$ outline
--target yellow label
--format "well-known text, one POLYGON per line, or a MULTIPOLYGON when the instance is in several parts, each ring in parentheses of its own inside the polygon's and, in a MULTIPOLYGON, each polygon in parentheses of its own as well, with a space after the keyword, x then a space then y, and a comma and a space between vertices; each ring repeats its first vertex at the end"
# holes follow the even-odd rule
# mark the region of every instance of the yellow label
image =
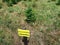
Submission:
POLYGON ((30 32, 31 31, 27 30, 18 29, 18 35, 21 36, 30 37, 30 32))

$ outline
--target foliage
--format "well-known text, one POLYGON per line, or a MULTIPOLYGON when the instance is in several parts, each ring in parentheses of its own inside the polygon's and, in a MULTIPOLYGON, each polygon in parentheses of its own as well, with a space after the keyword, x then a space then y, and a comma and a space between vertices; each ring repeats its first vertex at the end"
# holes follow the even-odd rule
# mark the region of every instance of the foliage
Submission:
POLYGON ((7 10, 9 13, 17 12, 19 15, 22 11, 21 8, 18 6, 14 6, 16 7, 8 7, 7 10))
POLYGON ((55 0, 50 0, 53 1, 57 1, 55 0))
POLYGON ((26 21, 29 23, 37 21, 36 20, 36 18, 33 12, 32 8, 28 8, 26 11, 26 18, 27 16, 26 21))
POLYGON ((13 39, 11 33, 5 32, 7 31, 0 28, 0 45, 13 45, 12 42, 13 44, 13 39), (7 34, 4 33, 9 33, 7 34))
POLYGON ((16 3, 22 0, 3 0, 3 2, 6 2, 8 6, 13 6, 13 4, 18 4, 16 3))
POLYGON ((0 10, 2 8, 2 4, 0 2, 0 10))
POLYGON ((60 5, 60 0, 58 0, 58 3, 57 1, 56 5, 60 5))
POLYGON ((19 21, 19 17, 15 15, 16 16, 14 16, 9 13, 7 15, 3 15, 1 16, 0 14, 0 25, 3 25, 7 27, 12 30, 14 30, 19 26, 18 19, 19 21))
POLYGON ((9 11, 7 12, 11 12, 9 13, 14 12, 14 8, 13 7, 9 7, 7 10, 9 11))

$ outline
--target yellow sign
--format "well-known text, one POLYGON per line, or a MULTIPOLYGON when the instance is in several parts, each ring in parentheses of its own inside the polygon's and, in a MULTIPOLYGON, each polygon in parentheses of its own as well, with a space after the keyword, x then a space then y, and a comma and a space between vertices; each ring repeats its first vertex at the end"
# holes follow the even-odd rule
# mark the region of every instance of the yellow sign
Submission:
POLYGON ((21 36, 30 37, 30 32, 31 31, 27 30, 18 29, 18 35, 21 36))

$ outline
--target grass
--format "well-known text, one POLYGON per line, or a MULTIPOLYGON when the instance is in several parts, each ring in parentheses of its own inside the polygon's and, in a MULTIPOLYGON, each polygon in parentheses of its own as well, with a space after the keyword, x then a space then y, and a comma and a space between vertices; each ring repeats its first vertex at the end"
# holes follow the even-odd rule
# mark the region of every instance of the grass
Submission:
POLYGON ((13 41, 13 39, 11 33, 10 33, 5 30, 1 28, 0 29, 0 45, 12 45, 13 41), (6 32, 7 32, 7 33, 6 34, 6 32))
POLYGON ((59 1, 57 0, 55 1, 53 0, 49 2, 48 1, 50 0, 33 0, 29 1, 21 1, 14 5, 10 7, 8 7, 8 4, 6 8, 3 8, 5 7, 1 5, 0 8, 1 6, 0 13, 0 45, 14 45, 18 43, 19 45, 19 42, 17 41, 20 41, 15 38, 16 42, 15 42, 13 37, 16 36, 17 37, 18 37, 16 33, 18 28, 19 28, 23 27, 21 28, 25 27, 30 30, 33 31, 34 31, 34 33, 32 37, 32 38, 36 38, 35 39, 30 41, 29 43, 33 43, 32 42, 35 44, 39 44, 40 45, 42 41, 43 42, 45 42, 42 44, 49 45, 59 45, 60 43, 59 39, 60 39, 59 35, 58 34, 60 34, 60 33, 57 33, 55 32, 59 32, 60 30, 60 6, 56 5, 56 1, 59 1), (25 10, 29 7, 31 7, 33 10, 35 17, 36 15, 36 20, 33 26, 30 26, 27 22, 26 24, 25 18, 26 20, 25 10), (41 39, 44 41, 39 40, 41 39), (56 34, 55 35, 54 32, 56 33, 56 34), (36 43, 34 43, 35 40, 36 43), (52 32, 53 32, 53 34, 51 33, 52 32), (12 35, 14 34, 14 36, 12 35))

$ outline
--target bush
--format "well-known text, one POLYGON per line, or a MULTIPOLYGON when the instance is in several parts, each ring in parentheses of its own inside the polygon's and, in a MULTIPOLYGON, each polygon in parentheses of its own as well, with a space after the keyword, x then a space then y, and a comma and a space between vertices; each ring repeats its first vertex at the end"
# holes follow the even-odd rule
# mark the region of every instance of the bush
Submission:
POLYGON ((19 14, 22 12, 20 7, 18 6, 14 6, 16 7, 8 7, 7 10, 9 13, 17 12, 19 14))
POLYGON ((57 20, 57 21, 53 23, 55 27, 55 31, 56 30, 58 29, 59 31, 60 25, 60 20, 57 20))
POLYGON ((2 8, 2 4, 0 2, 0 10, 2 8))
POLYGON ((53 1, 57 1, 55 0, 50 0, 53 1))
POLYGON ((12 7, 10 7, 6 10, 9 10, 7 11, 11 13, 14 12, 14 8, 12 7))
POLYGON ((37 21, 36 20, 36 18, 33 12, 32 8, 28 8, 26 11, 26 18, 27 16, 26 21, 29 23, 37 21))
POLYGON ((22 0, 3 0, 3 2, 6 2, 8 6, 13 6, 13 4, 18 4, 16 3, 22 0))
POLYGON ((56 5, 60 5, 60 0, 58 0, 58 3, 57 1, 56 5))
POLYGON ((10 0, 6 1, 6 2, 8 6, 12 6, 13 4, 14 3, 10 0))

